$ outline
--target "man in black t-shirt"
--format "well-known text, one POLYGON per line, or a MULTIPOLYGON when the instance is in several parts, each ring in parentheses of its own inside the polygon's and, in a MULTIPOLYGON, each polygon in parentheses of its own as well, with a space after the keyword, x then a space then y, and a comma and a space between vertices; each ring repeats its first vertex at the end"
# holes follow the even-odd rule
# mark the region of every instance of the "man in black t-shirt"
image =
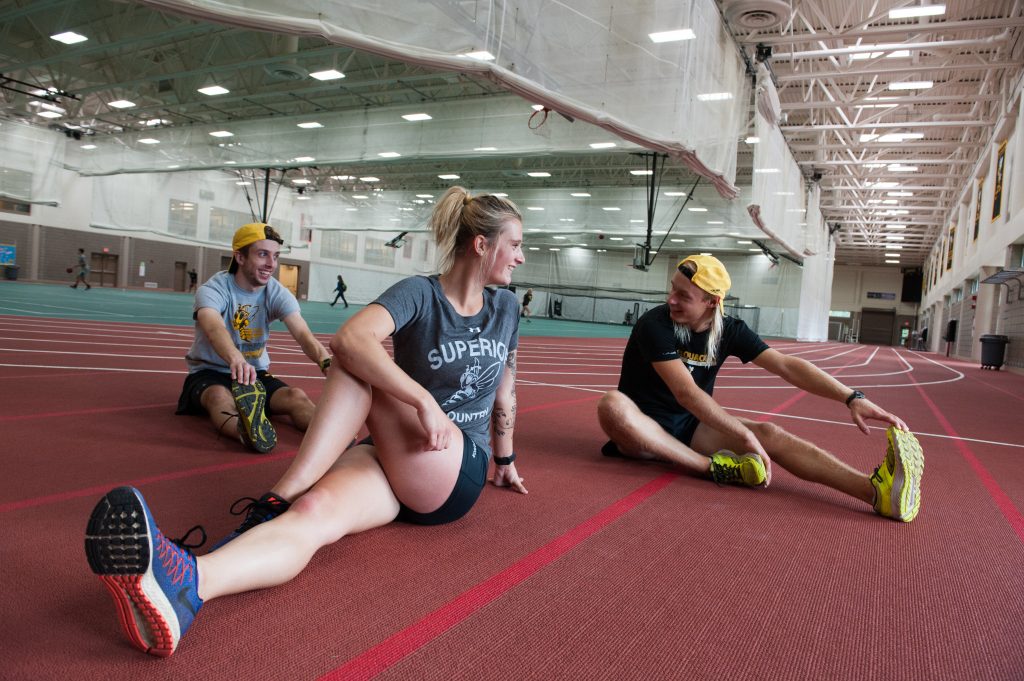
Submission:
POLYGON ((682 259, 673 277, 667 302, 647 312, 638 320, 625 349, 618 389, 608 392, 597 406, 601 427, 611 440, 602 448, 604 455, 667 461, 717 482, 767 487, 771 479, 771 458, 798 477, 830 486, 873 505, 878 514, 907 522, 918 515, 924 460, 920 445, 902 420, 869 401, 862 392, 847 387, 808 361, 773 350, 741 320, 722 315, 722 302, 732 282, 723 264, 712 256, 698 255, 682 259), (887 456, 871 476, 861 473, 812 443, 798 438, 772 423, 758 422, 732 416, 711 398, 717 373, 728 356, 735 355, 744 363, 753 362, 801 390, 846 404, 856 425, 867 435, 866 418, 889 423, 887 456))

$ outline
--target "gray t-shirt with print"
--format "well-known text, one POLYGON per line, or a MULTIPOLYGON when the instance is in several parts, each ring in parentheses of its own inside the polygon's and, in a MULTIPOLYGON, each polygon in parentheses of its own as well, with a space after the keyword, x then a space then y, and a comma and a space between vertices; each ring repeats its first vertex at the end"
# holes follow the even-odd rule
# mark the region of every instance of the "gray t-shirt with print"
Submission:
MULTIPOLYGON (((217 311, 222 317, 231 339, 249 363, 259 370, 267 370, 271 364, 266 348, 270 333, 270 323, 301 310, 293 294, 272 276, 267 285, 251 292, 241 289, 236 283, 233 275, 224 270, 214 275, 197 290, 195 297, 193 319, 201 308, 211 308, 217 311)), ((185 358, 191 374, 209 368, 227 373, 229 367, 214 349, 208 338, 197 323, 193 343, 185 358)))
POLYGON ((503 377, 508 353, 518 347, 518 302, 514 294, 506 290, 484 289, 484 304, 478 314, 468 317, 459 315, 445 296, 436 275, 431 277, 415 276, 396 283, 373 302, 385 308, 392 316, 396 329, 393 335, 395 361, 400 368, 427 389, 452 421, 490 455, 489 425, 496 391, 503 377))

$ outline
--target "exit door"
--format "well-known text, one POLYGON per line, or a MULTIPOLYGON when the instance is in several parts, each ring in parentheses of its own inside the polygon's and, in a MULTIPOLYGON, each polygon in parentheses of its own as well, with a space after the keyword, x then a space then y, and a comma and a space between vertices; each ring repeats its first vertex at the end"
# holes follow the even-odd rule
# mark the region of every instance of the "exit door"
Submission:
POLYGON ((187 262, 176 261, 174 265, 174 274, 173 289, 176 291, 182 292, 186 291, 187 267, 187 262))
POLYGON ((117 287, 118 255, 108 253, 96 252, 92 252, 90 259, 90 273, 88 279, 90 284, 94 286, 109 287, 117 287))

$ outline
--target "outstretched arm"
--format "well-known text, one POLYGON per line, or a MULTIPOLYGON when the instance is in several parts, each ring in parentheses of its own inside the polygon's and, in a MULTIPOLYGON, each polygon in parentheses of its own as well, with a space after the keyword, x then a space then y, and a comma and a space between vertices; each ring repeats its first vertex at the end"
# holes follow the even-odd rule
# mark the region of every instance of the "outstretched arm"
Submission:
MULTIPOLYGON (((492 441, 493 451, 495 459, 512 456, 513 452, 513 434, 516 417, 517 401, 515 389, 516 359, 516 351, 512 350, 508 355, 503 377, 496 394, 492 415, 492 441)), ((523 480, 518 474, 514 463, 500 465, 496 463, 495 472, 492 482, 497 487, 509 486, 521 493, 526 494, 527 490, 523 485, 523 480)))
POLYGON ((210 307, 201 307, 196 314, 196 319, 200 328, 207 337, 216 353, 221 357, 230 369, 232 379, 241 384, 250 385, 256 380, 257 376, 256 368, 247 362, 241 352, 235 345, 226 327, 221 313, 210 307))
POLYGON ((316 338, 299 312, 295 312, 286 316, 282 320, 292 336, 299 345, 305 355, 324 370, 324 362, 330 355, 327 349, 316 338))
MULTIPOLYGON (((755 364, 777 375, 790 384, 812 394, 843 403, 855 391, 804 359, 786 355, 769 348, 753 360, 755 364)), ((865 420, 868 419, 886 422, 903 430, 910 430, 901 419, 889 412, 882 409, 866 398, 853 399, 849 404, 851 418, 861 431, 867 434, 869 430, 865 420)))

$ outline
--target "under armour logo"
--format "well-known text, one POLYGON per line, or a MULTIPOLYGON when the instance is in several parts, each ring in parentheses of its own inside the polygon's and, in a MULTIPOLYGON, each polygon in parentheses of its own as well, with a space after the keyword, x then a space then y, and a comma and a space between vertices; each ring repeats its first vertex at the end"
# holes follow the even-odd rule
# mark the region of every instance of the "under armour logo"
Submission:
POLYGON ((469 332, 479 334, 483 330, 479 327, 468 327, 469 332))

